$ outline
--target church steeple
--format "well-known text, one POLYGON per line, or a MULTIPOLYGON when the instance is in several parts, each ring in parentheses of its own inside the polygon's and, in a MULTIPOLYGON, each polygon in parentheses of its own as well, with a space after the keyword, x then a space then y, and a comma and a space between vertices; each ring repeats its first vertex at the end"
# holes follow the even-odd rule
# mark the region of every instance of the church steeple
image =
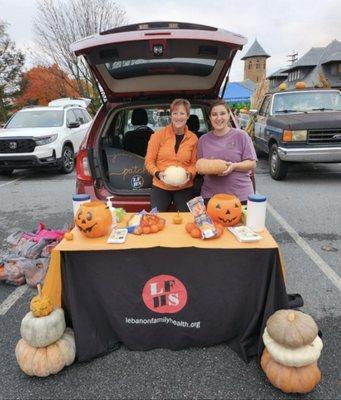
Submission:
POLYGON ((241 59, 245 61, 244 68, 244 80, 249 79, 257 83, 266 78, 266 59, 270 57, 261 46, 256 39, 245 55, 241 59))

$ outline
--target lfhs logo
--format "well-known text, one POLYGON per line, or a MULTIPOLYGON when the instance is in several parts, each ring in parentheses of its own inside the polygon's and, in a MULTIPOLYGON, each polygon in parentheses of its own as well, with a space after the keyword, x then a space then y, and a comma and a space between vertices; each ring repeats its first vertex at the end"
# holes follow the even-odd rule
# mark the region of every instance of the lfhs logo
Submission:
POLYGON ((187 304, 187 290, 181 281, 174 277, 169 275, 160 275, 152 278, 145 284, 142 295, 145 305, 151 310, 158 313, 174 313, 179 311, 187 304))

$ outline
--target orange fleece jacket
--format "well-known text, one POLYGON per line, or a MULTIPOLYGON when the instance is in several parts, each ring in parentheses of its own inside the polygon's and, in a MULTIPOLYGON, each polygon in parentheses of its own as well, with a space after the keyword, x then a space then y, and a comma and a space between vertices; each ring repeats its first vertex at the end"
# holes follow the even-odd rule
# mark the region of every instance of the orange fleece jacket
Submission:
POLYGON ((188 130, 187 126, 185 127, 184 136, 178 149, 178 153, 175 153, 175 134, 171 125, 169 125, 151 135, 148 145, 147 152, 145 158, 145 166, 148 171, 153 177, 153 185, 166 190, 177 190, 187 188, 193 186, 193 182, 196 172, 195 163, 196 165, 196 151, 198 138, 194 133, 188 130), (191 180, 187 182, 184 186, 178 187, 170 186, 156 178, 155 173, 158 171, 163 172, 168 166, 181 166, 188 172, 191 174, 191 180))

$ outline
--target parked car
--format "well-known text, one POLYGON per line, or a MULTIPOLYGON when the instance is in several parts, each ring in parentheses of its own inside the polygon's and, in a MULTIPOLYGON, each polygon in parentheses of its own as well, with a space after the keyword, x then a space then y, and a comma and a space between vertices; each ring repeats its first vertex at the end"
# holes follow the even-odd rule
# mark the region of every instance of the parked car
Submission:
POLYGON ((240 128, 244 130, 245 130, 248 125, 250 121, 250 114, 245 112, 240 111, 238 118, 238 123, 240 128))
POLYGON ((241 49, 246 42, 245 37, 212 27, 185 23, 152 22, 115 28, 75 43, 70 48, 79 56, 84 56, 98 80, 106 95, 107 101, 102 105, 86 138, 82 145, 77 162, 77 193, 89 193, 93 199, 105 200, 105 196, 114 196, 113 202, 115 207, 123 207, 129 211, 150 210, 150 191, 152 179, 144 167, 144 157, 150 136, 168 121, 170 101, 178 97, 184 97, 190 100, 192 107, 188 125, 191 130, 199 135, 209 130, 208 113, 210 104, 218 98, 219 90, 237 51, 241 49))
POLYGON ((0 131, 0 174, 10 175, 14 169, 50 167, 57 168, 62 173, 69 173, 73 171, 75 164, 75 157, 78 153, 79 147, 91 124, 91 118, 85 107, 89 104, 88 99, 75 99, 68 98, 54 100, 47 106, 34 106, 26 107, 15 113, 0 131))
POLYGON ((256 148, 269 155, 269 168, 271 177, 276 180, 281 180, 286 177, 290 164, 295 162, 333 163, 341 162, 341 94, 339 90, 333 89, 313 89, 303 88, 266 94, 257 113, 254 131, 256 148))

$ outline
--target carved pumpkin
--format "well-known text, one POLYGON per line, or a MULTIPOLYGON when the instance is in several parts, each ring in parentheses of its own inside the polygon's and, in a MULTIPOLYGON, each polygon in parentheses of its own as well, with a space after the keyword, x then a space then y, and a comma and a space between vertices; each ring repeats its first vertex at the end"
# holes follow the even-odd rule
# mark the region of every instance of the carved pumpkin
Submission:
POLYGON ((268 319, 266 324, 269 335, 278 343, 286 347, 295 348, 307 345, 314 341, 318 334, 318 328, 312 317, 302 312, 294 310, 278 310, 268 319))
POLYGON ((56 374, 66 366, 68 366, 72 364, 75 358, 75 343, 73 331, 68 327, 61 338, 54 343, 42 348, 37 348, 29 345, 24 339, 20 339, 16 347, 15 352, 16 358, 19 365, 23 372, 30 376, 46 377, 51 374, 56 374))
POLYGON ((166 184, 173 186, 181 186, 185 184, 187 180, 187 174, 185 169, 179 166, 169 166, 164 172, 164 177, 163 179, 166 184))
POLYGON ((43 317, 49 315, 53 310, 53 305, 49 298, 41 293, 41 285, 39 284, 37 285, 38 289, 38 295, 32 298, 31 302, 30 303, 30 309, 34 316, 35 317, 43 317))
POLYGON ((112 224, 112 215, 107 206, 103 203, 99 201, 92 202, 84 203, 79 207, 74 220, 77 227, 84 236, 91 238, 95 238, 99 237, 104 236, 108 233, 111 228, 112 224))
POLYGON ((321 373, 316 362, 306 366, 298 368, 283 366, 272 359, 266 348, 264 351, 261 360, 261 366, 264 372, 271 383, 274 386, 286 393, 307 393, 313 390, 314 388, 319 382, 321 378, 321 373))
POLYGON ((196 161, 196 168, 197 172, 203 175, 218 175, 222 173, 227 169, 227 165, 226 161, 218 159, 208 159, 202 158, 196 161))
POLYGON ((226 227, 236 225, 240 221, 242 214, 242 209, 240 201, 236 196, 229 194, 217 194, 209 200, 207 207, 207 212, 214 222, 218 223, 226 227))
POLYGON ((307 345, 293 349, 294 348, 288 348, 278 343, 272 338, 269 335, 266 327, 263 335, 263 339, 265 346, 269 352, 272 359, 277 362, 283 365, 291 367, 300 367, 305 366, 317 361, 320 356, 323 345, 322 340, 317 336, 313 342, 307 345))
POLYGON ((32 312, 27 313, 23 319, 21 323, 20 333, 23 339, 30 345, 36 347, 43 347, 47 346, 56 341, 62 336, 66 326, 65 322, 64 313, 63 309, 60 308, 53 311, 50 315, 43 317, 37 318, 33 316, 32 312))

